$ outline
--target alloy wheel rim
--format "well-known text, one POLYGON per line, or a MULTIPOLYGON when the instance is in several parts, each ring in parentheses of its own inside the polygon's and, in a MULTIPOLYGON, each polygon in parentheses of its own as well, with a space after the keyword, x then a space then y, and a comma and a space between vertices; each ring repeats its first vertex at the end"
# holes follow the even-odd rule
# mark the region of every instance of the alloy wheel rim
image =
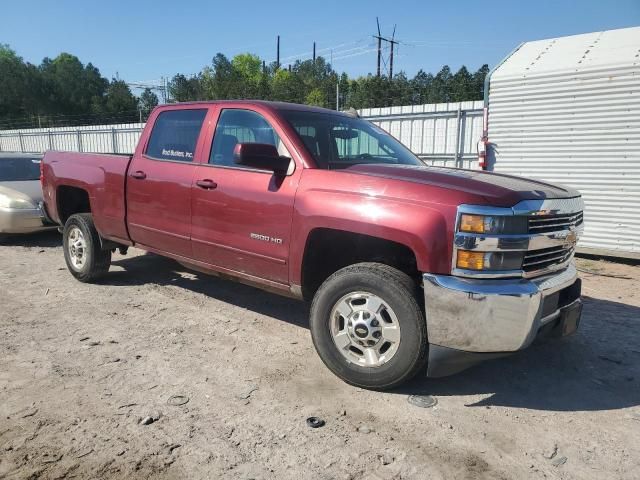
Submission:
POLYGON ((74 268, 78 270, 82 269, 86 261, 87 249, 85 238, 80 228, 73 226, 69 232, 68 239, 68 251, 70 260, 74 268))
POLYGON ((395 313, 388 303, 380 297, 369 292, 357 291, 348 294, 339 299, 331 310, 330 319, 330 330, 333 341, 341 355, 350 362, 363 367, 374 368, 382 366, 393 358, 399 347, 401 335, 399 322, 395 313))

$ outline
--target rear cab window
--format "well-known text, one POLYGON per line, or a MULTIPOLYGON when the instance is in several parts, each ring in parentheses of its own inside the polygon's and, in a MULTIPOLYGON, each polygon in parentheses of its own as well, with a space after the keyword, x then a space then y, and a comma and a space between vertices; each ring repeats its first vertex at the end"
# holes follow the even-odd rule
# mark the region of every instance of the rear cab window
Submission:
POLYGON ((205 117, 208 109, 181 109, 161 112, 156 119, 150 137, 145 154, 152 159, 185 162, 193 162, 195 150, 205 117))

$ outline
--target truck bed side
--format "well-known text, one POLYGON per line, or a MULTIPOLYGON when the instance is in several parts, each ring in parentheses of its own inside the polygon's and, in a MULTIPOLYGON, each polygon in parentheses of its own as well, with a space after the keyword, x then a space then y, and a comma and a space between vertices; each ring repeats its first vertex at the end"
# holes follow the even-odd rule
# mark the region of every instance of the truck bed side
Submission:
POLYGON ((49 217, 62 225, 71 214, 78 213, 88 207, 93 217, 97 229, 104 238, 129 244, 130 241, 126 225, 126 208, 125 197, 127 172, 132 155, 100 154, 49 151, 45 155, 42 162, 43 197, 49 217))

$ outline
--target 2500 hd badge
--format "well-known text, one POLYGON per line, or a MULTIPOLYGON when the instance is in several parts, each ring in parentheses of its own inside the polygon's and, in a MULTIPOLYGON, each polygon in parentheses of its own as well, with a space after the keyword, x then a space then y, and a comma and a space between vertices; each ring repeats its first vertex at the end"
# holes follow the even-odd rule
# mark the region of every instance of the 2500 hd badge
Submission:
POLYGON ((283 242, 281 238, 269 237, 271 236, 254 233, 250 233, 250 238, 256 240, 257 240, 274 243, 277 244, 282 244, 283 242))

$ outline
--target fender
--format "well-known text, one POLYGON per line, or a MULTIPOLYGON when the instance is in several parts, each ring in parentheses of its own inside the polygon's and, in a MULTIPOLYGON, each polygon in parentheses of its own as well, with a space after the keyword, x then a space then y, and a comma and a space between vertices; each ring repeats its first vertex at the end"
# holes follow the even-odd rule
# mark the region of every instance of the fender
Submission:
POLYGON ((301 284, 303 258, 308 237, 315 228, 327 228, 372 236, 404 245, 414 252, 420 272, 450 273, 451 243, 454 228, 451 219, 455 218, 456 203, 450 205, 425 201, 424 191, 412 195, 406 190, 424 190, 428 187, 419 185, 407 187, 406 182, 388 180, 383 183, 376 179, 343 171, 309 170, 304 171, 295 199, 290 256, 290 282, 295 285, 301 284))

